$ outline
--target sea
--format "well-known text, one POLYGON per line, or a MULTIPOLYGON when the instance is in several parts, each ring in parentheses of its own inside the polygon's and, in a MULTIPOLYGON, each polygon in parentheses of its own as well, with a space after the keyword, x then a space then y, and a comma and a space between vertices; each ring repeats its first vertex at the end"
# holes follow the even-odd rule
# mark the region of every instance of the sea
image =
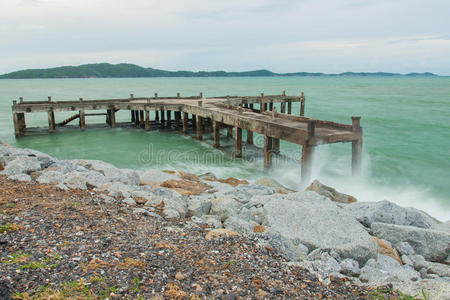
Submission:
MULTIPOLYGON (((363 171, 361 177, 355 178, 351 176, 351 143, 330 144, 317 146, 314 153, 312 177, 345 193, 353 195, 360 201, 378 201, 386 199, 403 206, 408 206, 423 210, 441 221, 450 220, 450 77, 405 77, 401 76, 383 77, 348 76, 344 77, 250 77, 210 78, 131 78, 109 79, 46 79, 0 80, 0 140, 18 147, 36 149, 61 159, 96 159, 109 162, 118 167, 143 170, 151 168, 182 170, 198 174, 210 172, 221 178, 233 177, 254 181, 267 175, 291 189, 302 190, 300 175, 301 146, 281 140, 281 156, 275 159, 273 167, 267 171, 263 167, 263 158, 253 149, 246 149, 254 154, 245 160, 233 158, 227 149, 232 147, 233 140, 222 139, 225 151, 218 151, 212 147, 208 136, 200 141, 166 130, 153 129, 149 132, 134 128, 89 127, 96 123, 105 124, 105 118, 101 116, 87 118, 88 129, 83 132, 76 127, 60 130, 53 134, 30 136, 14 139, 11 109, 12 101, 24 97, 24 101, 45 101, 49 95, 55 101, 63 100, 127 98, 131 93, 136 97, 152 97, 156 92, 160 96, 175 96, 178 91, 183 96, 199 95, 201 91, 204 97, 235 95, 243 96, 281 94, 283 90, 289 95, 299 95, 304 91, 306 99, 306 117, 351 124, 351 116, 360 116, 363 129, 363 171)), ((48 126, 46 113, 34 113, 26 115, 27 127, 48 126)), ((117 114, 117 122, 130 122, 130 113, 120 110, 117 114)), ((56 122, 63 121, 70 113, 56 113, 56 122)), ((261 146, 262 140, 260 136, 255 136, 255 146, 261 146)), ((293 114, 299 114, 299 104, 293 104, 293 114)))

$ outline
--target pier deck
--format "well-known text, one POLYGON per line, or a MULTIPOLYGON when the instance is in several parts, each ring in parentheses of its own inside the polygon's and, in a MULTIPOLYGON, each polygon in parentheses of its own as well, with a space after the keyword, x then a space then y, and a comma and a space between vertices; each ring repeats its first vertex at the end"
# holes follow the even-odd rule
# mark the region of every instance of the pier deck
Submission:
POLYGON ((201 140, 205 129, 205 124, 210 124, 213 134, 215 147, 220 148, 220 128, 227 128, 227 137, 234 138, 235 144, 234 157, 242 157, 242 129, 247 131, 247 144, 253 144, 253 132, 264 135, 264 167, 271 167, 273 153, 280 153, 280 139, 302 146, 302 182, 309 182, 313 150, 317 145, 341 142, 352 142, 352 171, 355 175, 359 173, 361 168, 362 132, 360 125, 360 117, 352 117, 352 124, 344 124, 304 117, 305 107, 305 97, 302 92, 300 96, 287 96, 284 92, 280 95, 264 95, 249 97, 232 96, 203 98, 202 94, 192 97, 180 97, 179 93, 174 97, 160 97, 156 94, 150 98, 135 98, 132 93, 128 99, 84 100, 73 101, 53 101, 50 96, 47 101, 25 101, 21 98, 13 101, 12 109, 16 139, 27 133, 25 118, 25 113, 48 112, 48 133, 53 133, 56 127, 62 127, 75 120, 79 121, 80 130, 86 130, 86 117, 104 115, 109 126, 113 128, 117 126, 115 114, 120 110, 126 110, 131 112, 131 122, 149 131, 156 124, 174 129, 185 134, 194 129, 196 139, 201 140), (74 112, 74 115, 56 124, 55 120, 55 112, 74 112), (292 102, 300 102, 300 108, 294 116, 292 109, 292 102), (106 113, 86 113, 105 109, 106 113), (150 120, 150 112, 154 112, 154 121, 150 120))

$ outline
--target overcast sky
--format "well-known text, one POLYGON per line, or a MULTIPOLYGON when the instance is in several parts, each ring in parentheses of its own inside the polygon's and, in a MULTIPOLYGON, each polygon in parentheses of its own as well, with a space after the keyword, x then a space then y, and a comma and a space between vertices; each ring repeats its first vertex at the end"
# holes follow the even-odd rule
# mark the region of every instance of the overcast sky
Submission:
POLYGON ((113 63, 128 62, 144 66, 172 70, 216 70, 239 71, 265 68, 278 72, 294 72, 298 71, 334 73, 348 71, 423 72, 427 71, 450 76, 450 0, 224 0, 0 0, 0 74, 26 68, 43 68, 64 65, 77 65, 86 63, 107 62, 113 63))

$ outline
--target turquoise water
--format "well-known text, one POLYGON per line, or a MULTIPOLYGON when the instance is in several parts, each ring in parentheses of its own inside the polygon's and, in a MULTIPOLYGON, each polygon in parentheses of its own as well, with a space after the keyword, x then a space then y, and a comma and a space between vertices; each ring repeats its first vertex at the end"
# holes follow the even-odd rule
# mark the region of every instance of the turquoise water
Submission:
MULTIPOLYGON (((418 207, 443 220, 450 220, 450 77, 427 78, 423 77, 354 77, 228 78, 166 78, 118 79, 0 80, 0 140, 22 147, 33 148, 61 158, 78 158, 101 159, 122 167, 142 169, 153 167, 188 170, 197 173, 211 171, 221 177, 233 176, 252 180, 265 175, 261 158, 256 157, 250 161, 232 160, 227 153, 215 151, 207 144, 168 132, 152 131, 148 133, 138 129, 94 129, 83 132, 71 130, 55 134, 14 139, 10 106, 12 100, 22 96, 27 100, 44 100, 50 95, 55 100, 117 98, 126 98, 132 92, 136 97, 153 95, 156 91, 161 96, 175 95, 177 91, 184 95, 197 95, 202 91, 204 96, 243 95, 280 94, 283 89, 289 96, 304 91, 306 96, 306 116, 351 124, 349 117, 360 114, 364 133, 363 176, 360 180, 351 179, 351 144, 333 144, 318 147, 314 157, 314 177, 341 190, 367 201, 387 199, 403 205, 418 207)), ((291 187, 298 188, 300 180, 299 146, 282 141, 282 152, 294 160, 275 161, 275 167, 266 174, 291 187)), ((47 114, 27 114, 27 126, 47 126, 47 114)), ((129 113, 118 112, 118 121, 129 121, 129 113)), ((101 116, 87 119, 87 123, 105 122, 101 116)), ((63 120, 68 114, 56 113, 57 121, 63 120)), ((298 114, 299 106, 293 106, 293 111, 298 114)))

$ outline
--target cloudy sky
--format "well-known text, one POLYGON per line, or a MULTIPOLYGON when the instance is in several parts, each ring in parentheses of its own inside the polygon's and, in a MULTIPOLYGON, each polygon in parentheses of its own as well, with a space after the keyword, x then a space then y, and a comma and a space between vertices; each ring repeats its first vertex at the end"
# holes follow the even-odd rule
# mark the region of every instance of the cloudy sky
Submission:
POLYGON ((293 72, 300 71, 333 73, 348 71, 423 72, 428 71, 450 76, 450 1, 446 0, 159 0, 0 0, 0 73, 26 68, 43 68, 64 65, 77 65, 86 63, 107 62, 113 63, 128 62, 150 67, 172 70, 218 70, 237 71, 266 68, 278 72, 293 72))

